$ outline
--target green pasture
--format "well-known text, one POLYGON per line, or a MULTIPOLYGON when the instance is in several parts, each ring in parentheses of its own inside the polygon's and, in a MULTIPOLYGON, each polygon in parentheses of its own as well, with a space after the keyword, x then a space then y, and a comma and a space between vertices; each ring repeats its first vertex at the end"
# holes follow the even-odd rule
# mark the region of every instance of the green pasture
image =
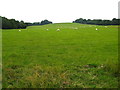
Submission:
POLYGON ((118 84, 118 74, 117 70, 118 64, 118 30, 117 26, 109 26, 105 27, 105 26, 90 25, 71 23, 55 23, 57 24, 52 24, 37 26, 30 26, 25 29, 2 30, 2 48, 3 82, 3 87, 6 88, 116 88, 118 84), (55 30, 60 29, 60 32, 55 30), (95 29, 97 28, 98 30, 95 29))

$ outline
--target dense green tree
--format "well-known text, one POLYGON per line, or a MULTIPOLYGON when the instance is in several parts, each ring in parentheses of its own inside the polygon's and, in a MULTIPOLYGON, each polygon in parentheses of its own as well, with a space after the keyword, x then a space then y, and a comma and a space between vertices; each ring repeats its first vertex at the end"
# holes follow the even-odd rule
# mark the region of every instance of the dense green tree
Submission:
POLYGON ((44 20, 40 22, 28 23, 24 23, 28 26, 37 25, 43 25, 48 24, 52 24, 52 22, 47 20, 44 20))
POLYGON ((0 15, 0 19, 2 19, 2 27, 0 27, 0 28, 5 29, 19 29, 26 28, 28 26, 35 25, 39 25, 52 24, 52 22, 47 20, 44 20, 40 22, 28 23, 23 22, 25 21, 18 21, 14 19, 8 19, 4 17, 1 17, 0 15))
POLYGON ((24 23, 27 25, 25 26, 31 26, 33 24, 29 22, 24 23))
POLYGON ((0 17, 2 18, 2 29, 15 29, 26 28, 26 24, 22 21, 20 21, 20 22, 14 19, 8 19, 4 17, 0 17))
POLYGON ((112 20, 106 20, 96 19, 92 19, 94 20, 88 19, 88 20, 80 18, 81 19, 77 19, 74 21, 72 22, 75 23, 87 24, 100 25, 120 25, 120 19, 113 18, 112 20))
POLYGON ((42 22, 41 20, 41 25, 50 24, 52 24, 52 22, 47 20, 43 20, 42 22))
POLYGON ((41 23, 39 22, 35 22, 31 25, 41 25, 41 23))
POLYGON ((120 25, 120 19, 113 18, 112 20, 112 24, 117 25, 119 23, 120 25))

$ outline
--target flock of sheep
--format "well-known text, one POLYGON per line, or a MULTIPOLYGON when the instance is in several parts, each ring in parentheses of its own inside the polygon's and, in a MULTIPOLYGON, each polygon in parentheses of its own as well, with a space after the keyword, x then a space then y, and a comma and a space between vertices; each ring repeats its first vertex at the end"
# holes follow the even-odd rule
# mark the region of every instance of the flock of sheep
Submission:
MULTIPOLYGON (((76 30, 79 28, 76 27, 72 29, 76 30)), ((61 31, 59 28, 55 31, 61 31)), ((99 30, 97 27, 95 30, 99 30)), ((49 29, 46 29, 47 32, 49 29)), ((91 26, 90 26, 88 27, 93 27, 91 26)), ((107 28, 107 26, 104 27, 107 28)))
MULTIPOLYGON (((60 29, 55 30, 58 31, 60 31, 60 29)), ((46 29, 47 32, 49 29, 46 29)))
MULTIPOLYGON (((79 28, 76 27, 72 29, 76 30, 79 28)), ((59 28, 55 31, 61 31, 59 28)), ((99 30, 97 27, 95 30, 99 30)), ((46 31, 49 31, 49 29, 46 29, 46 31)), ((106 28, 107 28, 107 26, 103 26, 106 28)), ((21 32, 21 30, 18 31, 21 32)), ((88 26, 91 27, 93 26, 88 26)))

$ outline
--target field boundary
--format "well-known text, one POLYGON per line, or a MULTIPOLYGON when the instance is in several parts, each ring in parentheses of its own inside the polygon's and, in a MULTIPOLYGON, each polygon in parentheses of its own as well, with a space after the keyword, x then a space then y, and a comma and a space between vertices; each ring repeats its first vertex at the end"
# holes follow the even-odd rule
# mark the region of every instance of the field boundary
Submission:
MULTIPOLYGON (((118 25, 118 73, 120 73, 120 69, 119 71, 120 65, 120 36, 119 38, 120 34, 120 29, 118 25)), ((120 0, 118 3, 118 18, 120 18, 120 0)), ((120 88, 120 76, 118 79, 118 88, 120 88)), ((119 23, 120 23, 120 22, 119 21, 119 23)))
POLYGON ((2 89, 2 18, 0 16, 0 89, 2 89))

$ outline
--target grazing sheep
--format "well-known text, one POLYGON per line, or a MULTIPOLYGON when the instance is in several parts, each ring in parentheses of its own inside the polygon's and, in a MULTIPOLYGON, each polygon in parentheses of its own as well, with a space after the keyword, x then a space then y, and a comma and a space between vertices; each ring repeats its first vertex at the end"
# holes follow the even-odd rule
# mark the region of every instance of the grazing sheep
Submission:
POLYGON ((21 30, 18 31, 21 32, 21 30))
POLYGON ((60 31, 60 29, 55 30, 58 31, 60 31))
POLYGON ((97 27, 96 30, 98 30, 97 27))
POLYGON ((74 28, 76 30, 79 28, 76 28, 78 27, 74 28))
POLYGON ((50 29, 45 29, 48 31, 50 29))

